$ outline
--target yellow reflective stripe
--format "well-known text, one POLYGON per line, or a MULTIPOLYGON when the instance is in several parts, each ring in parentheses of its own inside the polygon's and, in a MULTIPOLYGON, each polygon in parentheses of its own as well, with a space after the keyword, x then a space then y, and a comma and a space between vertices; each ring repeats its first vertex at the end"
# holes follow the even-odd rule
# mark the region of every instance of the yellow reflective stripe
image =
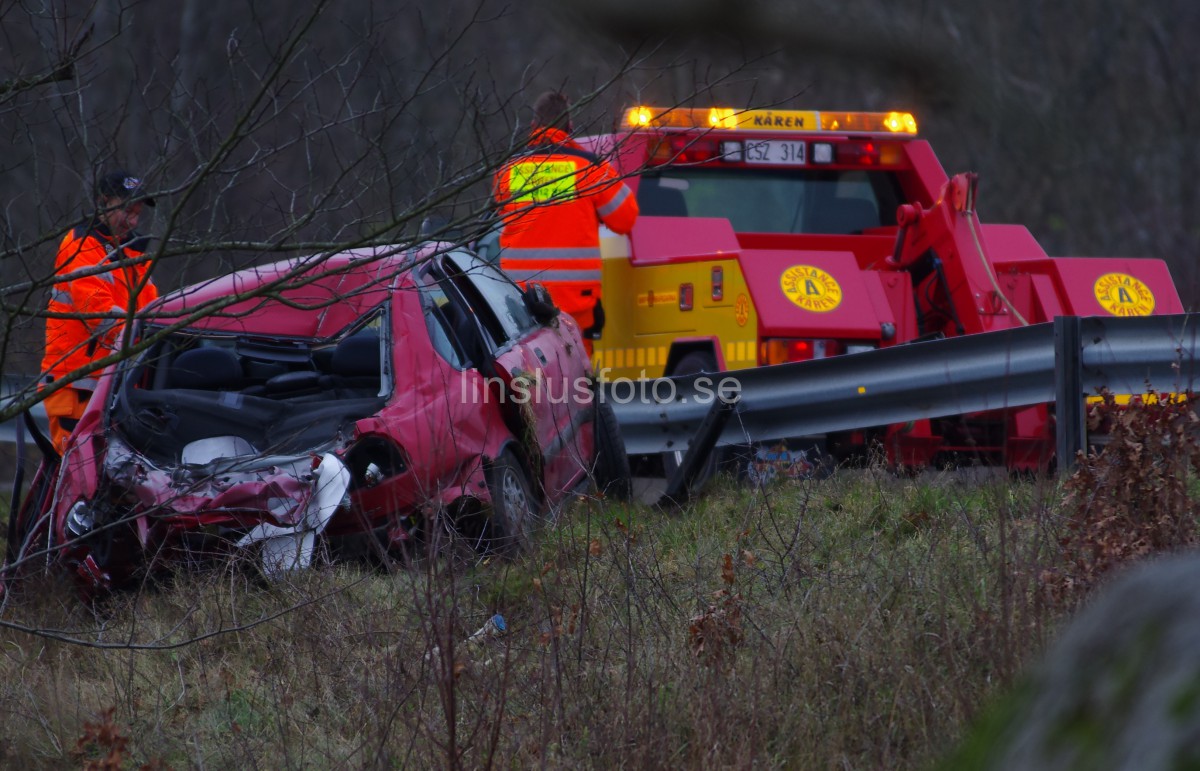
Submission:
POLYGON ((620 207, 631 194, 631 191, 626 184, 622 184, 621 188, 611 201, 604 205, 597 208, 597 213, 601 218, 606 217, 620 207))
MULTIPOLYGON (((609 369, 618 370, 636 368, 640 371, 640 377, 658 376, 648 369, 660 366, 666 362, 667 356, 667 347, 648 347, 598 349, 593 353, 592 362, 594 368, 601 371, 609 369)), ((598 371, 598 375, 603 374, 598 371)))
POLYGON ((509 178, 509 191, 513 201, 520 203, 541 203, 574 199, 576 192, 576 164, 570 161, 552 161, 540 160, 515 163, 510 167, 509 178))

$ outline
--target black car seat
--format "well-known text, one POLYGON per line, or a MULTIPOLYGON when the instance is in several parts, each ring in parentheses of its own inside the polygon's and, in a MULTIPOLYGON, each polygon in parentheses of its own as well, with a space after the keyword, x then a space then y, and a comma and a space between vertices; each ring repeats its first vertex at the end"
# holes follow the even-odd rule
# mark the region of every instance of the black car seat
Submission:
POLYGON ((377 394, 381 384, 381 354, 379 333, 373 329, 364 329, 342 339, 334 348, 330 366, 332 376, 331 381, 336 387, 369 390, 377 394))
POLYGON ((221 348, 204 347, 190 349, 179 354, 170 365, 166 384, 169 389, 236 390, 243 385, 243 373, 241 364, 237 356, 231 351, 221 348))

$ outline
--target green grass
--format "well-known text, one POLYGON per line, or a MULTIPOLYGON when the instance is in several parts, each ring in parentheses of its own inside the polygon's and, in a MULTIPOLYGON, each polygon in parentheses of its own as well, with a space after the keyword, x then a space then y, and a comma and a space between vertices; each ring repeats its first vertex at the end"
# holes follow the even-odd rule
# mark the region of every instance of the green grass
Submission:
POLYGON ((76 745, 109 708, 112 729, 125 738, 125 768, 158 760, 174 767, 416 767, 439 766, 664 767, 911 768, 944 757, 985 703, 1009 683, 1044 642, 1055 619, 1038 599, 1037 569, 1050 555, 1061 490, 1055 484, 929 475, 913 480, 869 469, 754 492, 723 481, 686 511, 672 512, 581 499, 544 533, 535 554, 473 565, 447 557, 426 558, 384 574, 346 565, 314 570, 265 586, 232 569, 181 577, 170 586, 117 597, 97 611, 75 601, 69 589, 52 580, 10 603, 3 620, 67 633, 78 645, 0 629, 0 709, 5 715, 0 765, 77 766, 103 748, 76 745), (461 642, 495 611, 506 615, 510 634, 474 649, 461 642), (85 643, 121 644, 133 641, 158 650, 100 649, 85 643))

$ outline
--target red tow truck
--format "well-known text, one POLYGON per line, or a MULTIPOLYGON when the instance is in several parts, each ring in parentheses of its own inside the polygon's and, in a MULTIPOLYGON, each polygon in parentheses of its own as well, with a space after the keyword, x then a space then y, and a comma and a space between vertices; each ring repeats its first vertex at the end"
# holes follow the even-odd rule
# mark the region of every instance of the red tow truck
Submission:
MULTIPOLYGON (((583 138, 586 148, 612 159, 637 194, 641 215, 629 237, 602 232, 604 325, 594 345, 593 368, 605 378, 649 378, 702 371, 727 371, 846 354, 929 339, 973 334, 1049 321, 1058 316, 1180 314, 1184 309, 1165 263, 1159 259, 1049 257, 1023 225, 981 223, 976 210, 976 175, 947 176, 911 114, 711 108, 639 107, 627 110, 616 132, 583 138)), ((1045 470, 1055 448, 1052 407, 1042 405, 861 431, 825 438, 826 449, 837 458, 861 451, 879 439, 894 465, 920 467, 962 454, 1017 471, 1045 470)))

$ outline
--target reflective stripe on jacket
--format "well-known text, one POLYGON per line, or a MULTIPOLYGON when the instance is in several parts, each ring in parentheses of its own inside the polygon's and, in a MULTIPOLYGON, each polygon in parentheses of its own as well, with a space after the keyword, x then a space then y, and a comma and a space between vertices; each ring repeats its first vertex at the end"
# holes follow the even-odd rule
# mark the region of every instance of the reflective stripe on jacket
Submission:
MULTIPOLYGON (((142 252, 130 246, 121 246, 102 225, 94 222, 88 226, 77 228, 65 235, 58 248, 55 273, 61 280, 53 285, 47 309, 55 314, 110 314, 109 318, 47 318, 46 340, 42 369, 44 374, 61 377, 111 353, 118 343, 123 330, 123 319, 128 312, 141 309, 158 297, 157 289, 148 277, 149 265, 117 266, 84 277, 73 274, 103 268, 108 264, 141 256, 142 252)), ((126 245, 136 236, 132 234, 126 240, 126 245)))
POLYGON ((535 131, 527 149, 507 162, 494 176, 494 193, 502 221, 500 261, 502 268, 518 281, 536 280, 546 282, 574 281, 599 283, 601 266, 598 229, 601 221, 616 233, 625 234, 631 230, 639 210, 634 196, 609 163, 585 151, 561 130, 546 128, 535 131))

